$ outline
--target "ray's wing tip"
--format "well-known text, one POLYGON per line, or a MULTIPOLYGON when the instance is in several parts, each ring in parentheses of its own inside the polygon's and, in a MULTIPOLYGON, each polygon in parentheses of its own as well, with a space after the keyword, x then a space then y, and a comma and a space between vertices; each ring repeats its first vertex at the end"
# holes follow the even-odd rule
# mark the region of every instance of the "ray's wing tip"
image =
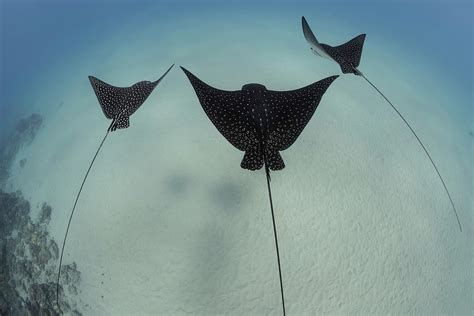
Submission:
POLYGON ((176 64, 173 63, 166 71, 162 77, 163 78, 169 73, 174 66, 176 64))
POLYGON ((152 82, 155 88, 160 82, 162 81, 171 70, 175 64, 173 63, 165 72, 160 78, 153 82, 152 82))
POLYGON ((356 38, 358 38, 358 39, 363 45, 364 40, 365 42, 366 37, 366 33, 361 33, 363 34, 359 34, 356 38))
POLYGON ((176 64, 173 63, 166 71, 163 75, 162 78, 166 76, 171 70, 174 66, 176 64))
MULTIPOLYGON (((317 39, 311 29, 309 25, 304 16, 302 16, 302 28, 303 34, 307 42, 311 45, 318 45, 319 43, 317 39)), ((312 51, 319 55, 319 53, 316 53, 314 50, 312 51)))
POLYGON ((322 91, 326 91, 331 85, 339 76, 340 75, 333 75, 320 80, 321 81, 316 82, 315 85, 318 86, 324 90, 322 91))
POLYGON ((194 79, 195 77, 191 72, 182 66, 180 66, 180 67, 185 74, 188 78, 190 80, 194 79))
POLYGON ((327 84, 327 86, 328 86, 334 82, 340 75, 332 75, 334 76, 330 76, 323 79, 318 82, 321 82, 327 84))
POLYGON ((167 74, 175 65, 175 63, 173 63, 168 69, 166 72, 167 74))
POLYGON ((97 85, 99 84, 100 80, 97 78, 91 75, 89 75, 88 78, 91 85, 94 90, 95 90, 97 85))
POLYGON ((339 75, 336 75, 332 76, 328 78, 329 82, 328 87, 338 78, 339 78, 339 75))
POLYGON ((302 16, 301 19, 302 26, 303 30, 304 33, 308 27, 309 29, 309 26, 304 16, 302 16))

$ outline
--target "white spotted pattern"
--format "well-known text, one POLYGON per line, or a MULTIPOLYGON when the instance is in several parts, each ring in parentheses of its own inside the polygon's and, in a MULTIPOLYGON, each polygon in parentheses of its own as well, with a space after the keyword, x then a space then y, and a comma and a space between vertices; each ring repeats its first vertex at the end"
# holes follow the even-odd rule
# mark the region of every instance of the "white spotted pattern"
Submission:
POLYGON ((329 86, 338 76, 329 77, 303 88, 291 91, 275 91, 267 90, 263 85, 255 84, 243 85, 242 90, 232 91, 219 90, 208 85, 188 71, 182 68, 189 79, 206 114, 219 131, 235 148, 246 152, 240 167, 251 170, 257 170, 263 167, 265 156, 270 170, 281 170, 285 166, 279 151, 284 150, 291 146, 300 134, 314 113, 323 95, 329 86))
POLYGON ((89 75, 89 79, 105 116, 109 119, 115 120, 114 126, 112 126, 111 131, 118 129, 130 127, 129 118, 145 101, 158 84, 166 75, 174 65, 172 65, 158 80, 153 82, 147 81, 141 81, 129 87, 116 87, 106 83, 95 77, 89 75))
POLYGON ((359 66, 362 51, 365 38, 366 34, 362 34, 343 44, 338 46, 333 47, 329 45, 325 44, 320 44, 325 50, 340 66, 343 73, 355 73, 355 68, 359 66))
POLYGON ((276 150, 280 151, 285 150, 291 146, 296 140, 315 112, 320 102, 323 95, 331 84, 338 76, 331 76, 307 86, 296 90, 288 91, 268 91, 268 103, 272 105, 269 108, 271 118, 270 123, 270 130, 268 140, 268 145, 276 150))
POLYGON ((94 77, 89 76, 90 81, 104 114, 107 118, 116 120, 116 124, 112 130, 119 128, 125 128, 129 127, 129 118, 144 102, 156 86, 153 82, 145 81, 139 82, 129 87, 116 87, 106 83, 94 77))

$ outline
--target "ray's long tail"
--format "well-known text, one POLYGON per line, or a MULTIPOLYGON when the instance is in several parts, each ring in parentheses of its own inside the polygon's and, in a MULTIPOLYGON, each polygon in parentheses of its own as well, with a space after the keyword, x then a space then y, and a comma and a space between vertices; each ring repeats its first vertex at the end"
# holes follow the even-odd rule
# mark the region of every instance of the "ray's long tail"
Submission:
POLYGON ((284 294, 282 278, 280 259, 278 241, 277 234, 277 230, 275 220, 273 205, 272 199, 270 182, 271 180, 270 175, 270 171, 267 163, 265 158, 265 167, 267 183, 269 198, 271 210, 273 226, 274 235, 278 265, 279 275, 280 286, 282 303, 283 316, 286 316, 285 302, 284 298, 284 294))
POLYGON ((115 122, 115 120, 113 120, 99 146, 91 162, 83 180, 75 200, 69 219, 64 238, 63 240, 61 253, 59 262, 57 279, 56 288, 56 302, 59 309, 60 309, 59 300, 59 284, 60 280, 61 270, 63 255, 68 234, 70 226, 75 210, 78 200, 89 173, 96 158, 115 122))
POLYGON ((410 130, 417 140, 426 154, 434 168, 446 192, 457 220, 459 227, 460 231, 462 232, 461 224, 455 206, 448 189, 435 163, 422 142, 408 122, 398 110, 380 90, 370 81, 368 79, 366 76, 356 69, 356 74, 361 76, 381 95, 388 103, 403 121, 410 130))

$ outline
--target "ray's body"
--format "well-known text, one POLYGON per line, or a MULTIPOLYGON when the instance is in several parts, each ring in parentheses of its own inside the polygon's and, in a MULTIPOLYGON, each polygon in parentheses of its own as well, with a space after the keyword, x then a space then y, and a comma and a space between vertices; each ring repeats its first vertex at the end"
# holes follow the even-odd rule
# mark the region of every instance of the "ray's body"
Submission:
POLYGON ((119 129, 124 129, 130 126, 129 118, 146 100, 151 93, 158 84, 166 75, 174 65, 172 65, 159 79, 153 82, 147 81, 141 81, 129 87, 116 87, 106 83, 90 75, 89 78, 90 82, 105 116, 112 121, 105 134, 92 160, 84 177, 74 203, 69 219, 63 241, 61 251, 58 269, 56 288, 56 302, 59 308, 59 284, 60 280, 63 255, 70 226, 80 195, 93 164, 99 153, 109 133, 119 129))
POLYGON ((233 91, 226 91, 213 88, 199 79, 187 70, 181 67, 190 81, 206 114, 221 134, 236 148, 245 152, 241 164, 242 168, 250 170, 260 170, 264 165, 266 175, 273 227, 279 275, 283 314, 286 313, 277 232, 270 183, 270 170, 282 170, 286 166, 279 152, 288 149, 296 140, 313 115, 323 95, 329 86, 338 76, 329 77, 300 89, 289 91, 277 91, 267 90, 264 85, 254 83, 244 85, 241 90, 233 91))
POLYGON ((302 26, 304 37, 310 45, 310 48, 314 54, 334 61, 339 64, 339 65, 343 74, 351 73, 363 78, 380 94, 407 126, 418 142, 427 156, 435 170, 441 182, 448 197, 459 226, 460 231, 462 232, 462 227, 453 201, 450 193, 434 161, 426 148, 414 130, 405 118, 387 97, 357 68, 359 65, 364 42, 366 34, 361 34, 341 45, 337 46, 332 46, 322 43, 317 40, 305 18, 302 16, 302 26))

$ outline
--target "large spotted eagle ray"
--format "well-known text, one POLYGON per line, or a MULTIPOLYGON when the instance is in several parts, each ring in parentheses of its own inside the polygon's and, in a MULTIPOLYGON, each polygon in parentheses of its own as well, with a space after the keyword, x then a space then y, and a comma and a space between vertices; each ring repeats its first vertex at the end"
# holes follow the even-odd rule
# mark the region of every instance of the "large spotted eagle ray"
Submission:
POLYGON ((279 275, 283 314, 286 315, 277 233, 270 184, 270 170, 281 170, 286 166, 279 152, 288 149, 296 140, 313 115, 327 89, 338 76, 329 77, 297 90, 287 91, 277 91, 267 90, 264 85, 253 83, 244 85, 241 90, 233 91, 226 91, 217 89, 206 84, 186 69, 181 67, 190 81, 205 112, 211 121, 222 135, 236 148, 245 152, 241 165, 242 168, 250 170, 259 170, 264 166, 265 168, 274 234, 279 275))
POLYGON ((366 34, 361 34, 341 45, 337 46, 332 46, 319 42, 313 33, 306 20, 303 15, 302 20, 302 27, 304 36, 310 46, 310 48, 314 54, 334 61, 338 63, 343 73, 351 73, 362 77, 380 94, 399 116, 410 130, 415 137, 432 164, 447 194, 458 223, 460 231, 462 232, 461 224, 454 203, 447 187, 434 161, 426 148, 414 130, 405 118, 387 97, 357 68, 359 65, 364 42, 366 34))
POLYGON ((63 241, 58 270, 56 289, 56 300, 59 308, 59 285, 63 255, 67 237, 74 212, 80 195, 86 180, 94 162, 109 133, 119 129, 124 129, 130 126, 129 118, 146 100, 155 88, 171 69, 175 65, 173 64, 159 79, 153 82, 147 81, 142 81, 134 84, 128 87, 116 87, 106 83, 90 75, 89 79, 103 112, 107 119, 111 119, 112 121, 93 158, 86 173, 76 197, 69 219, 63 241))

